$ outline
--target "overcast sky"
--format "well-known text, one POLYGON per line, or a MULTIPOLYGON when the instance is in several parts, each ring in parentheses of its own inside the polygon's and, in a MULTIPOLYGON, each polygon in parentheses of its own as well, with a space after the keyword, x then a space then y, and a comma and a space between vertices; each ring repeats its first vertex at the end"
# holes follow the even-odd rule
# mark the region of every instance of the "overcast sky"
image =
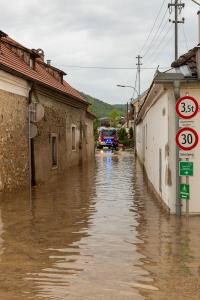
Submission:
MULTIPOLYGON (((77 89, 109 103, 125 103, 132 95, 132 88, 117 88, 116 84, 135 85, 136 70, 82 68, 82 67, 125 68, 135 68, 137 54, 144 55, 143 67, 169 67, 174 57, 174 48, 173 25, 167 22, 170 13, 165 13, 169 1, 165 1, 155 27, 143 50, 141 49, 147 38, 163 0, 153 0, 149 1, 139 0, 42 0, 29 1, 25 0, 0 0, 1 18, 1 25, 0 29, 19 42, 30 48, 42 48, 45 53, 45 59, 51 59, 53 65, 63 70, 68 74, 65 79, 77 89)), ((190 0, 185 0, 186 6, 183 10, 180 17, 185 17, 185 24, 180 26, 180 55, 197 44, 197 15, 198 7, 190 0)), ((141 70, 141 90, 146 89, 151 82, 155 70, 141 70)))

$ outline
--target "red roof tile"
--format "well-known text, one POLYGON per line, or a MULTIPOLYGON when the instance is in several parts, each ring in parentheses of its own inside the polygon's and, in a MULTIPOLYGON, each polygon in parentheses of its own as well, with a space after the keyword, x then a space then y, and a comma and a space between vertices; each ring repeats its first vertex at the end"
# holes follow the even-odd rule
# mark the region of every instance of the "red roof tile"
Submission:
MULTIPOLYGON (((74 98, 82 102, 86 102, 84 98, 73 88, 65 81, 62 83, 58 80, 46 70, 47 65, 46 63, 38 62, 36 58, 35 63, 35 68, 33 69, 20 57, 9 48, 8 44, 11 44, 19 49, 23 49, 29 53, 32 53, 35 57, 35 51, 30 50, 13 40, 9 37, 1 37, 0 44, 0 66, 4 66, 8 68, 12 71, 14 71, 28 78, 48 87, 56 90, 74 98)), ((64 74, 64 72, 53 67, 52 69, 56 70, 62 74, 64 74)))
POLYGON ((175 68, 185 65, 187 65, 190 69, 193 75, 197 75, 197 68, 196 55, 197 47, 194 47, 194 48, 190 50, 186 53, 182 55, 175 61, 170 65, 175 68))

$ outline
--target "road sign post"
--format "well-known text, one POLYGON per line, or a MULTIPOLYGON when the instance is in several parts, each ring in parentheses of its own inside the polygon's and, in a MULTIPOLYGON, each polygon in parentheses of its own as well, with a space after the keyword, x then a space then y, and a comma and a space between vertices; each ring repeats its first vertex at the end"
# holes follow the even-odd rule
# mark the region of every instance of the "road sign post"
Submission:
POLYGON ((194 175, 193 166, 193 162, 185 161, 180 161, 179 164, 179 176, 192 176, 194 175))
POLYGON ((187 127, 185 127, 181 129, 177 132, 176 139, 176 143, 179 148, 185 151, 189 151, 193 149, 197 146, 199 139, 197 132, 193 128, 187 127))
POLYGON ((190 188, 189 184, 185 184, 181 183, 180 186, 180 198, 183 200, 187 200, 187 202, 190 198, 190 188))
POLYGON ((179 159, 185 159, 180 161, 179 162, 179 177, 185 177, 185 183, 181 183, 179 187, 179 196, 181 200, 186 200, 186 215, 189 216, 189 206, 190 192, 189 177, 194 175, 194 170, 193 162, 188 160, 194 158, 194 153, 192 150, 198 145, 199 139, 198 134, 195 129, 195 121, 193 120, 199 111, 199 107, 198 102, 195 98, 188 95, 180 98, 176 103, 176 113, 179 118, 178 123, 179 121, 179 127, 178 131, 176 135, 176 143, 179 154, 179 159))
POLYGON ((176 106, 176 111, 178 116, 183 119, 191 119, 196 116, 197 112, 198 114, 199 108, 198 103, 196 99, 190 96, 184 96, 177 101, 176 106))

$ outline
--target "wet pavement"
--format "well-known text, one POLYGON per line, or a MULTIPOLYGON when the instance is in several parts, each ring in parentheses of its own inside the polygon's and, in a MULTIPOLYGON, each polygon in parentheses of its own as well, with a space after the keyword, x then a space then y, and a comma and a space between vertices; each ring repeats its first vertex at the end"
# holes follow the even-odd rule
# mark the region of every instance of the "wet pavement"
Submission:
POLYGON ((96 161, 88 166, 70 170, 66 176, 45 186, 39 186, 33 190, 33 196, 31 202, 26 192, 1 195, 0 208, 0 300, 47 299, 63 300, 67 299, 100 300, 111 300, 132 299, 136 300, 149 299, 156 300, 173 299, 177 300, 200 299, 200 216, 194 216, 187 220, 184 216, 180 221, 173 216, 169 217, 159 207, 153 196, 149 193, 140 164, 136 162, 133 154, 125 152, 115 154, 99 152, 96 156, 96 161))

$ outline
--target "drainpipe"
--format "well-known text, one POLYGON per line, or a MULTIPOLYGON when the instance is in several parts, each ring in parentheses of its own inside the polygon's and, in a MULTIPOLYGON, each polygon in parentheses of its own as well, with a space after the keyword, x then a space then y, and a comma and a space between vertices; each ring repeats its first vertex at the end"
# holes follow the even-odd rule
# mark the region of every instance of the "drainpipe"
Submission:
POLYGON ((29 163, 29 178, 30 196, 31 194, 31 189, 35 184, 35 172, 34 155, 34 148, 33 139, 31 139, 31 116, 30 105, 32 102, 32 97, 34 85, 34 83, 31 83, 31 84, 28 96, 28 145, 29 163))
MULTIPOLYGON (((179 149, 176 145, 176 216, 179 217, 181 216, 181 203, 179 189, 180 185, 179 168, 179 149)), ((173 84, 175 100, 177 102, 180 97, 180 82, 181 81, 175 80, 173 84)), ((176 113, 175 116, 175 120, 176 126, 175 124, 176 132, 177 133, 179 129, 179 118, 176 113)))

